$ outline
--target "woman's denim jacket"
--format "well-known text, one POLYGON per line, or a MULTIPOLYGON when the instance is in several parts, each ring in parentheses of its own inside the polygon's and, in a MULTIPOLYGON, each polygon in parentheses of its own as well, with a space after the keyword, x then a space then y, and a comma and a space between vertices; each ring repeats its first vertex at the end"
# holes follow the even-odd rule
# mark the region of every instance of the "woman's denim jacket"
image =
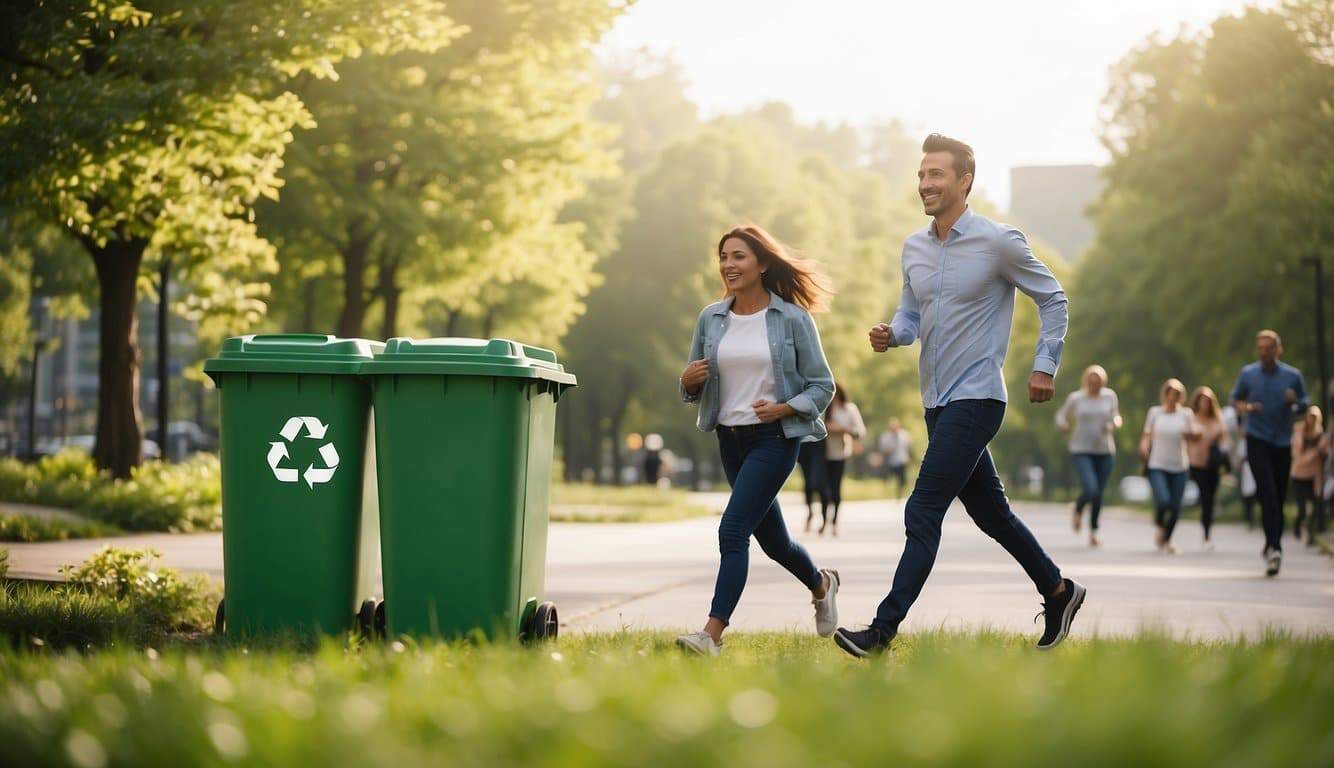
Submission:
MULTIPOLYGON (((822 417, 834 394, 833 378, 824 354, 817 329, 809 313, 798 305, 784 300, 771 292, 770 303, 765 312, 777 401, 791 406, 797 413, 781 420, 784 437, 810 442, 824 439, 827 434, 822 417)), ((697 395, 690 395, 682 385, 680 393, 684 402, 699 404, 697 425, 703 431, 714 431, 719 419, 720 379, 717 356, 718 346, 727 329, 729 312, 735 299, 730 297, 708 306, 700 314, 692 338, 688 362, 708 358, 710 374, 697 395)))

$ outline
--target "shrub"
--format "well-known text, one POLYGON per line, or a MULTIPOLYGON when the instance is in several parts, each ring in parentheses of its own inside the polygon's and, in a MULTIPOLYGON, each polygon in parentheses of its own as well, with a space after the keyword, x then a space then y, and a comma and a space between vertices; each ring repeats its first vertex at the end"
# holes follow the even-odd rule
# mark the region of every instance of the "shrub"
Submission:
POLYGON ((22 515, 0 515, 0 541, 21 542, 34 542, 103 537, 116 535, 121 532, 117 528, 94 521, 72 521, 60 519, 46 519, 22 515))
POLYGON ((202 576, 183 577, 174 569, 154 567, 158 554, 150 550, 130 551, 107 547, 79 566, 62 570, 68 581, 62 584, 5 583, 0 601, 0 636, 7 636, 15 645, 83 648, 123 642, 134 644, 156 643, 172 632, 203 630, 210 624, 218 588, 202 576))
POLYGON ((128 480, 117 481, 98 471, 90 456, 82 450, 67 449, 28 466, 12 459, 0 459, 0 499, 73 509, 83 515, 129 530, 177 531, 216 530, 221 526, 220 466, 216 456, 202 453, 178 465, 151 461, 136 468, 128 480))

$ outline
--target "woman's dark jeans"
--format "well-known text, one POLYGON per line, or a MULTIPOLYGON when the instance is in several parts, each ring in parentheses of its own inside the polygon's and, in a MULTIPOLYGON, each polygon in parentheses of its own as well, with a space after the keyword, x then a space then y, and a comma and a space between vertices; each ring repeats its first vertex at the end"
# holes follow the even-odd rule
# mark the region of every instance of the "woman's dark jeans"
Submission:
POLYGON ((1158 469, 1149 469, 1148 478, 1155 502, 1155 522, 1163 531, 1165 540, 1170 540, 1180 514, 1187 477, 1187 472, 1174 472, 1158 469))
POLYGON ((720 426, 716 429, 724 471, 732 488, 732 493, 719 525, 719 545, 721 560, 709 615, 727 624, 741 596, 747 579, 750 538, 754 536, 764 553, 795 576, 810 590, 817 589, 823 581, 807 551, 790 538, 776 496, 795 466, 799 447, 798 440, 785 438, 779 423, 731 428, 720 426))
POLYGON ((1209 541, 1214 518, 1216 498, 1221 478, 1220 468, 1216 467, 1191 467, 1189 474, 1191 480, 1196 483, 1199 491, 1201 514, 1201 520, 1205 540, 1209 541))
POLYGON ((929 441, 914 488, 905 505, 906 542, 888 595, 880 604, 872 626, 892 638, 930 575, 939 546, 943 517, 956 497, 979 528, 1000 544, 1019 563, 1042 594, 1048 594, 1061 584, 1061 574, 1027 527, 1013 513, 987 447, 1003 421, 1006 403, 996 400, 959 400, 925 411, 929 441))
POLYGON ((1074 464, 1081 482, 1081 494, 1076 503, 1076 508, 1081 514, 1086 505, 1090 508, 1090 522, 1092 531, 1098 531, 1099 522, 1104 493, 1114 465, 1114 455, 1108 454, 1073 453, 1074 464))

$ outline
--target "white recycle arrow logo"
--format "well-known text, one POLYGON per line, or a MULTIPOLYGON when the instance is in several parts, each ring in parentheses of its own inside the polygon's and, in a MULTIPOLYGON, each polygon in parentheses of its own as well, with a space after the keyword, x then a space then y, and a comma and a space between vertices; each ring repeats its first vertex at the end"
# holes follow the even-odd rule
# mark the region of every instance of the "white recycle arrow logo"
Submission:
POLYGON ((319 453, 325 465, 322 469, 310 464, 302 476, 297 468, 279 466, 284 459, 290 459, 287 444, 296 440, 304 425, 308 439, 323 439, 329 427, 321 422, 318 418, 310 416, 295 416, 288 419, 279 434, 284 441, 271 441, 267 457, 267 462, 277 480, 286 483, 296 483, 303 477, 311 489, 317 484, 327 483, 331 480, 339 463, 339 457, 336 449, 332 442, 326 443, 319 448, 319 453))

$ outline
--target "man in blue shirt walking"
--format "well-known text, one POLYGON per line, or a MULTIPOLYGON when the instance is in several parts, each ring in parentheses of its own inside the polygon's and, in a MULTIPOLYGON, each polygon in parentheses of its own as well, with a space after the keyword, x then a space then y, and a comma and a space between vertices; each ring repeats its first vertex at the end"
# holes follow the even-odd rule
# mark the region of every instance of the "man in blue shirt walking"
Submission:
POLYGON ((1271 330, 1262 330, 1256 337, 1257 362, 1246 365, 1241 371, 1230 397, 1236 410, 1245 416, 1247 459, 1256 483, 1256 493, 1261 506, 1265 543, 1263 553, 1268 577, 1277 575, 1281 567, 1282 553, 1281 539, 1284 527, 1283 511, 1291 466, 1292 423, 1295 417, 1309 405, 1303 378, 1300 370, 1279 361, 1284 349, 1279 335, 1271 330))
POLYGON ((932 133, 923 144, 924 155, 919 168, 919 194, 932 223, 906 240, 902 257, 903 286, 900 304, 891 323, 874 326, 869 333, 872 348, 879 353, 921 339, 920 382, 929 440, 916 484, 905 506, 906 542, 890 591, 867 630, 837 629, 834 640, 847 652, 860 658, 886 650, 930 573, 939 546, 943 516, 957 497, 976 524, 1018 560, 1043 597, 1046 627, 1037 647, 1048 649, 1063 641, 1087 591, 1082 585, 1063 576, 1027 528, 1011 510, 987 447, 1002 423, 1007 398, 1002 369, 1009 340, 1016 287, 1037 304, 1041 326, 1028 388, 1030 402, 1051 401, 1068 322, 1065 292, 1047 267, 1034 256, 1022 231, 977 215, 966 205, 975 174, 974 150, 960 141, 932 133))

